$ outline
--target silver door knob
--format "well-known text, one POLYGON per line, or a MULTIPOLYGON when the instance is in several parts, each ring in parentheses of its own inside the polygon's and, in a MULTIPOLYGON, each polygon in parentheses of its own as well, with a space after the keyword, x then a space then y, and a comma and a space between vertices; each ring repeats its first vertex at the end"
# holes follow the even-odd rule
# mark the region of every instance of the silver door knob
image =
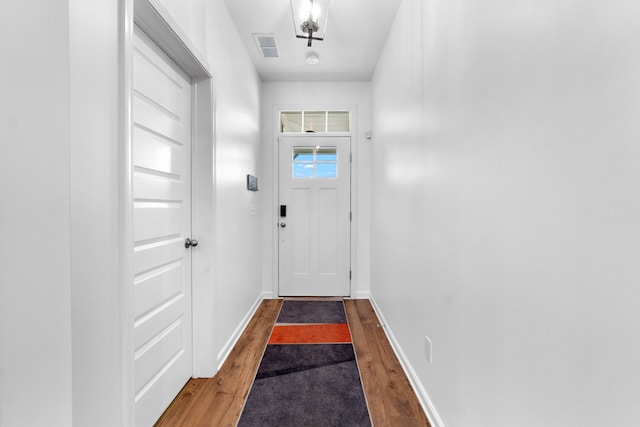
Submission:
POLYGON ((198 245, 198 241, 194 239, 186 238, 185 243, 185 248, 195 247, 198 245))
POLYGON ((280 226, 281 228, 285 228, 286 227, 286 223, 282 222, 281 221, 280 226))

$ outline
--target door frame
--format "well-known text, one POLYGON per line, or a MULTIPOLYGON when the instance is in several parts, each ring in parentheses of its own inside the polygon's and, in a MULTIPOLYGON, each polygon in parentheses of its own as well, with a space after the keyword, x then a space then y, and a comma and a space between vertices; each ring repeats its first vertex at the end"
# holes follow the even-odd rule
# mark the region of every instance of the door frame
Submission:
MULTIPOLYGON (((294 230, 288 231, 278 226, 278 254, 280 263, 278 267, 279 287, 279 297, 296 296, 303 292, 302 296, 317 296, 342 297, 351 295, 351 272, 352 268, 351 249, 352 208, 351 204, 351 147, 352 138, 347 135, 336 135, 326 136, 322 133, 300 134, 281 134, 279 141, 279 160, 283 162, 285 157, 289 159, 287 164, 280 163, 278 190, 281 197, 284 189, 285 199, 278 200, 278 205, 287 204, 294 210, 294 200, 292 188, 307 188, 310 195, 315 194, 315 203, 320 201, 322 189, 335 188, 337 197, 336 212, 337 230, 348 225, 348 247, 346 251, 336 250, 340 255, 336 260, 335 280, 342 285, 327 283, 320 284, 324 279, 318 262, 321 256, 319 252, 316 259, 309 258, 308 277, 316 277, 309 282, 304 278, 299 279, 314 289, 304 291, 300 289, 306 285, 296 284, 295 274, 289 269, 296 269, 291 260, 293 247, 288 249, 289 257, 282 252, 283 235, 279 234, 285 232, 286 240, 291 241, 286 246, 297 246, 299 242, 294 235, 294 230), (336 163, 338 174, 335 180, 328 178, 291 178, 292 169, 291 158, 293 148, 302 146, 307 147, 328 147, 335 146, 337 156, 336 163), (349 278, 346 277, 347 271, 343 268, 346 255, 349 278), (348 201, 347 210, 342 209, 344 201, 348 201), (348 176, 344 176, 344 166, 349 170, 348 176), (288 279, 283 280, 283 266, 285 275, 288 279), (343 191, 348 191, 346 199, 343 191), (290 288, 283 292, 284 287, 290 288), (348 186, 345 190, 344 185, 348 186)), ((289 227, 294 226, 295 218, 286 218, 278 217, 278 223, 286 222, 289 227)), ((309 231, 309 243, 313 243, 315 232, 309 231)), ((309 213, 310 217, 316 217, 321 205, 318 205, 315 213, 309 213)), ((311 195, 310 203, 314 205, 314 197, 311 195)), ((339 246, 342 240, 338 236, 337 242, 339 246)), ((312 246, 306 246, 309 250, 313 253, 312 246)), ((315 244, 320 244, 320 238, 315 244)))
POLYGON ((351 161, 350 166, 350 203, 352 215, 352 220, 350 226, 350 261, 352 273, 350 283, 350 298, 356 297, 358 287, 357 258, 357 242, 356 238, 358 226, 357 181, 358 172, 357 167, 357 141, 354 137, 357 133, 357 124, 355 119, 357 115, 356 105, 350 104, 277 104, 273 105, 272 118, 273 141, 272 146, 272 196, 270 214, 271 235, 272 247, 272 297, 279 297, 279 218, 277 214, 280 196, 279 183, 279 139, 282 134, 279 129, 280 111, 287 111, 311 110, 320 111, 349 111, 349 132, 339 133, 315 133, 311 134, 299 133, 292 134, 288 136, 313 137, 350 137, 350 148, 351 161))
POLYGON ((123 227, 120 239, 121 286, 120 301, 121 361, 122 385, 123 425, 130 426, 134 424, 133 348, 133 293, 131 285, 133 278, 133 263, 132 242, 133 218, 132 199, 133 195, 132 144, 133 122, 132 118, 133 54, 133 29, 136 24, 192 79, 192 173, 191 194, 192 236, 202 243, 192 253, 192 317, 193 377, 213 377, 217 371, 215 345, 214 310, 215 258, 215 173, 215 100, 213 74, 212 68, 163 6, 159 0, 125 0, 122 5, 121 48, 121 136, 123 143, 120 160, 121 216, 123 227))

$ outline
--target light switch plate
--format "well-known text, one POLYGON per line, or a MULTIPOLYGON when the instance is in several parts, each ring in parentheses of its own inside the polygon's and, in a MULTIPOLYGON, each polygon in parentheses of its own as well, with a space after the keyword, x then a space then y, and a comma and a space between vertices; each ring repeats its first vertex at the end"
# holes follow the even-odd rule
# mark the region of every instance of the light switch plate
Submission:
POLYGON ((425 336, 425 356, 427 360, 430 365, 432 364, 432 344, 428 336, 425 336))

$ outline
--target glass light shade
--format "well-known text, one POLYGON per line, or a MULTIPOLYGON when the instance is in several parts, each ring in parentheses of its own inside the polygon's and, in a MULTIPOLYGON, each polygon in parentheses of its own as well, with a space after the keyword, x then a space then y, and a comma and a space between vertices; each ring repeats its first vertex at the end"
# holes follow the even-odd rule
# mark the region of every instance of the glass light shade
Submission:
POLYGON ((300 38, 308 38, 310 28, 312 31, 312 39, 316 40, 320 40, 324 39, 326 30, 329 7, 329 0, 291 0, 291 5, 296 36, 300 38))

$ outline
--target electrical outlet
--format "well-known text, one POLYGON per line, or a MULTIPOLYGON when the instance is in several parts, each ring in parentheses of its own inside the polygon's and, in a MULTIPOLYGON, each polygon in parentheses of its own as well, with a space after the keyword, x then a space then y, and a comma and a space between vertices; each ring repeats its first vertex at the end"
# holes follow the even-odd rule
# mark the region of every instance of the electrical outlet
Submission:
POLYGON ((430 365, 432 364, 432 344, 428 336, 425 336, 425 356, 427 360, 430 365))

